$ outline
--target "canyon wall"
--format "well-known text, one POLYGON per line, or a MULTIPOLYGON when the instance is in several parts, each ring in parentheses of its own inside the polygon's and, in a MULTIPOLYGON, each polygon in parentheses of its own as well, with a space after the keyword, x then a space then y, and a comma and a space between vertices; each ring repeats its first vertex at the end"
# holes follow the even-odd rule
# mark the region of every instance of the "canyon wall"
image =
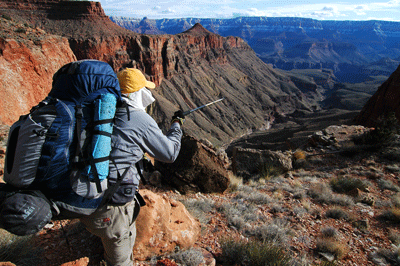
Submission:
POLYGON ((53 74, 63 65, 76 59, 72 51, 66 38, 45 33, 43 30, 30 28, 3 18, 1 18, 0 53, 0 122, 9 125, 16 121, 20 115, 27 113, 31 107, 35 105, 46 97, 51 88, 52 78, 53 74))
MULTIPOLYGON (((155 35, 139 34, 116 25, 105 15, 99 3, 84 1, 29 0, 0 0, 0 13, 2 20, 14 23, 16 28, 3 31, 3 42, 7 43, 9 39, 16 39, 18 44, 28 42, 27 49, 32 53, 37 50, 38 55, 25 60, 31 64, 22 69, 16 61, 8 61, 10 65, 4 72, 6 77, 23 76, 18 79, 13 78, 16 96, 6 103, 10 106, 22 106, 8 115, 9 109, 0 109, 1 117, 11 117, 0 121, 9 124, 27 111, 45 96, 50 89, 52 76, 61 65, 74 60, 87 59, 97 59, 109 63, 116 72, 125 65, 134 61, 136 67, 142 70, 150 80, 154 81, 158 86, 153 92, 158 101, 148 110, 164 130, 168 128, 171 116, 177 109, 188 110, 223 97, 224 101, 194 113, 187 117, 185 124, 185 132, 199 138, 206 138, 215 144, 226 143, 239 136, 257 130, 269 128, 277 115, 281 116, 299 110, 306 112, 312 112, 319 109, 320 93, 322 86, 310 78, 301 83, 296 79, 292 80, 288 74, 272 68, 260 60, 252 49, 241 37, 223 37, 209 31, 199 24, 193 25, 189 30, 173 35, 155 35), (53 36, 53 44, 46 49, 37 47, 47 47, 39 42, 45 36, 53 36), (36 31, 38 35, 37 40, 30 41, 27 32, 36 31), (41 82, 30 77, 28 73, 36 73, 41 82), (40 72, 43 67, 46 72, 40 72)), ((0 59, 7 61, 4 52, 0 59)))
POLYGON ((400 65, 395 72, 380 86, 375 94, 371 97, 358 116, 356 117, 355 122, 363 125, 373 127, 377 125, 379 121, 383 119, 391 113, 395 113, 396 117, 400 122, 400 65))

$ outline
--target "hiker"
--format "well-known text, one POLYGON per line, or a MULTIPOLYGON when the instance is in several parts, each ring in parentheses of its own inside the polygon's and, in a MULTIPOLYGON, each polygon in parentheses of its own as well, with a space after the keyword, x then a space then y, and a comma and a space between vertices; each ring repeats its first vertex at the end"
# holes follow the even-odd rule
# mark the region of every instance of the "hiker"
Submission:
POLYGON ((133 256, 132 252, 136 235, 135 221, 140 209, 140 195, 138 189, 143 163, 135 164, 141 160, 146 153, 157 160, 172 163, 178 156, 180 149, 182 134, 181 126, 184 120, 181 110, 175 113, 171 121, 171 127, 165 136, 154 119, 146 113, 145 108, 155 101, 150 90, 155 88, 155 84, 147 80, 140 70, 133 68, 126 68, 117 73, 122 95, 122 100, 126 106, 117 108, 111 141, 112 145, 110 169, 108 180, 109 186, 122 176, 123 180, 116 190, 108 204, 100 208, 90 215, 80 219, 89 232, 101 238, 105 252, 104 257, 108 265, 116 265, 120 266, 133 265, 133 256))

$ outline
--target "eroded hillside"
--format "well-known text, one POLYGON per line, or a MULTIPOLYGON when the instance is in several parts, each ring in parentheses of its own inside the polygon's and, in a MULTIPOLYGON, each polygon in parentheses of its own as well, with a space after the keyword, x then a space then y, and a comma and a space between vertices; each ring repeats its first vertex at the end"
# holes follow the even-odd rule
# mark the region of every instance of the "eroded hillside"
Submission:
MULTIPOLYGON (((49 34, 66 37, 76 59, 98 59, 109 63, 116 71, 125 64, 134 60, 137 67, 145 72, 149 79, 159 85, 155 92, 158 101, 150 111, 161 125, 168 126, 171 115, 178 109, 187 110, 225 96, 224 101, 187 117, 186 132, 200 138, 206 138, 216 144, 226 143, 232 139, 256 129, 266 129, 273 123, 277 114, 284 115, 299 110, 310 112, 320 109, 319 103, 323 86, 311 79, 300 83, 284 73, 273 69, 261 61, 250 47, 239 37, 225 37, 209 32, 200 25, 195 25, 191 30, 175 35, 140 35, 117 26, 105 15, 99 3, 94 2, 54 1, 20 1, 16 4, 10 0, 1 0, 0 13, 23 26, 26 33, 32 29, 40 29, 49 34), (60 12, 65 9, 78 11, 76 12, 60 12)), ((22 78, 11 84, 7 85, 7 89, 18 92, 23 88, 31 88, 45 92, 50 89, 51 77, 55 70, 50 69, 40 76, 46 76, 47 84, 35 83, 39 88, 24 85, 22 78)), ((19 102, 30 102, 16 112, 12 112, 6 123, 16 120, 20 114, 27 112, 32 105, 39 100, 41 93, 33 100, 26 100, 23 93, 19 93, 19 102)), ((56 55, 68 62, 75 59, 64 55, 64 51, 58 51, 56 55)), ((35 73, 39 63, 24 71, 35 73)), ((62 65, 58 60, 48 60, 58 67, 62 65)), ((11 76, 14 72, 10 70, 4 70, 4 75, 11 76)), ((14 38, 12 34, 3 37, 3 41, 14 38)), ((34 42, 34 49, 42 49, 34 42)), ((8 104, 15 105, 11 98, 8 104)), ((19 38, 25 38, 22 31, 19 38)), ((35 54, 30 61, 35 62, 35 54)), ((10 61, 11 65, 18 62, 10 61)), ((8 109, 0 112, 9 112, 8 109)))

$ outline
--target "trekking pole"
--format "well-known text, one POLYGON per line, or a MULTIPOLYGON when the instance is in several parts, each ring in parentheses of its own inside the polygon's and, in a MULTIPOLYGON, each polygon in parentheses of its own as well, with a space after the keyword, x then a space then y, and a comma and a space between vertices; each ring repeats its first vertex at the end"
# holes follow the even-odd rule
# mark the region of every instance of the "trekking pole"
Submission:
POLYGON ((184 116, 189 115, 189 114, 205 107, 211 105, 220 101, 224 100, 226 98, 222 98, 217 100, 206 104, 191 110, 183 112, 182 115, 184 116))

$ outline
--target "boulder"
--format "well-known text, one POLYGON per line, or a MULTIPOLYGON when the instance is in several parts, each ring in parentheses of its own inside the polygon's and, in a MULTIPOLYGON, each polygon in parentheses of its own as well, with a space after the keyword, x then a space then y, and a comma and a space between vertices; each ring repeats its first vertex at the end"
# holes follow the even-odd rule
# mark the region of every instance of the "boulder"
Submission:
POLYGON ((245 180, 262 177, 263 173, 274 169, 279 172, 285 172, 290 170, 293 168, 292 163, 292 155, 287 152, 264 150, 248 149, 237 147, 233 148, 232 163, 232 167, 233 173, 237 176, 244 178, 245 180))
POLYGON ((89 259, 88 257, 84 257, 82 258, 81 258, 71 262, 64 263, 60 266, 87 266, 89 263, 89 259))
POLYGON ((182 139, 182 144, 180 153, 175 162, 171 164, 155 161, 155 168, 163 175, 162 180, 169 185, 177 190, 181 193, 195 193, 199 192, 204 193, 222 193, 229 187, 229 179, 228 172, 225 167, 225 163, 213 148, 208 147, 195 138, 190 136, 184 136, 182 139))
POLYGON ((136 260, 145 260, 155 255, 160 255, 174 251, 177 246, 182 249, 192 247, 200 234, 201 228, 200 222, 191 216, 183 204, 175 200, 169 198, 165 195, 158 195, 143 188, 140 192, 147 205, 142 207, 136 222, 137 233, 135 245, 133 249, 133 253, 136 260))
POLYGON ((0 262, 0 266, 16 266, 14 263, 8 262, 0 262))

